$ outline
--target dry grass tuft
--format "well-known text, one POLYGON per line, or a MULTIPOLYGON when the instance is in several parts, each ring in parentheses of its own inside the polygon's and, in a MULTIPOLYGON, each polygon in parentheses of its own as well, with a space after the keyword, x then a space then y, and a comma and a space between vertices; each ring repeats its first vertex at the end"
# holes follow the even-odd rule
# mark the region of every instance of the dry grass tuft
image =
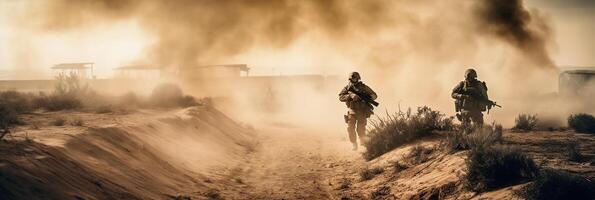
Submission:
POLYGON ((367 150, 363 155, 366 160, 370 160, 379 156, 400 146, 414 141, 427 136, 432 135, 433 131, 444 130, 452 130, 454 126, 452 117, 445 118, 443 114, 428 107, 419 107, 415 113, 412 113, 410 108, 406 113, 400 112, 392 114, 388 114, 384 117, 379 117, 371 122, 372 127, 369 132, 369 138, 364 144, 367 150))
POLYGON ((538 123, 539 119, 538 121, 537 115, 524 114, 520 114, 515 120, 515 124, 512 130, 519 132, 527 132, 531 131, 536 130, 538 123))

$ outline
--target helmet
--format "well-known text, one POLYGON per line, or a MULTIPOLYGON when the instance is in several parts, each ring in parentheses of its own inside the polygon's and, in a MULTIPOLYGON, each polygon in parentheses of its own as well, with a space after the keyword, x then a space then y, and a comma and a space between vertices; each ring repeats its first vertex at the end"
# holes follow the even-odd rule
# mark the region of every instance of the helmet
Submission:
POLYGON ((470 68, 471 69, 467 69, 465 72, 465 79, 469 80, 477 78, 477 74, 475 70, 470 68))
POLYGON ((357 72, 352 72, 351 74, 350 72, 349 79, 352 82, 359 82, 357 81, 361 80, 360 74, 357 72))

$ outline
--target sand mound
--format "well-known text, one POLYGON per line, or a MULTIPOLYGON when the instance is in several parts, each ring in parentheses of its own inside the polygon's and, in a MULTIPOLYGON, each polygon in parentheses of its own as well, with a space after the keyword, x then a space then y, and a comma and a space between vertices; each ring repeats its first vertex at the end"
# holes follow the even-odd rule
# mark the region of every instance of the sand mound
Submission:
MULTIPOLYGON (((13 140, 0 143, 0 199, 162 199, 174 197, 181 193, 207 192, 209 188, 205 185, 204 180, 216 173, 215 169, 242 161, 242 156, 252 149, 254 134, 212 107, 193 107, 153 120, 148 116, 131 119, 137 123, 131 123, 101 127, 88 127, 80 134, 72 135, 62 146, 49 145, 33 140, 13 140)), ((64 126, 64 133, 69 131, 64 126)))

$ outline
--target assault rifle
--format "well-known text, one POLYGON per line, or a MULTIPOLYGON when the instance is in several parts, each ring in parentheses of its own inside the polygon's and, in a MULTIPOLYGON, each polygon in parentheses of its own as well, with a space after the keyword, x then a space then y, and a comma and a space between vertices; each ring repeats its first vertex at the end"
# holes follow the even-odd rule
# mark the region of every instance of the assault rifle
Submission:
POLYGON ((348 91, 353 93, 360 97, 362 100, 375 106, 379 106, 379 103, 372 99, 369 95, 365 93, 360 91, 352 85, 351 85, 348 90, 348 91))
POLYGON ((496 107, 503 108, 494 101, 492 101, 487 99, 485 100, 487 107, 487 113, 488 115, 490 110, 492 107, 496 107))

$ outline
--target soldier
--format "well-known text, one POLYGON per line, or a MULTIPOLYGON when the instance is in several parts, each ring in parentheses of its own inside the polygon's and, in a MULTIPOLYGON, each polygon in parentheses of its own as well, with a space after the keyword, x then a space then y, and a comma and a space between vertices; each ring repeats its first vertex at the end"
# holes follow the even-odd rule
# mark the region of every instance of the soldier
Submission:
POLYGON ((374 101, 377 97, 376 93, 369 87, 360 81, 361 78, 358 72, 352 72, 349 77, 349 82, 347 86, 345 86, 339 94, 339 99, 341 102, 345 102, 348 108, 348 113, 344 117, 348 127, 347 128, 349 138, 353 145, 353 150, 357 150, 358 147, 356 137, 356 130, 361 144, 365 140, 367 119, 373 114, 373 108, 371 104, 378 105, 378 103, 374 101))
POLYGON ((463 125, 467 126, 472 124, 476 127, 483 125, 483 116, 482 112, 488 110, 493 106, 498 106, 496 103, 489 100, 487 92, 488 88, 485 82, 477 80, 477 72, 473 69, 467 69, 465 72, 465 80, 460 82, 452 91, 452 96, 455 100, 455 109, 457 113, 456 116, 463 125))

